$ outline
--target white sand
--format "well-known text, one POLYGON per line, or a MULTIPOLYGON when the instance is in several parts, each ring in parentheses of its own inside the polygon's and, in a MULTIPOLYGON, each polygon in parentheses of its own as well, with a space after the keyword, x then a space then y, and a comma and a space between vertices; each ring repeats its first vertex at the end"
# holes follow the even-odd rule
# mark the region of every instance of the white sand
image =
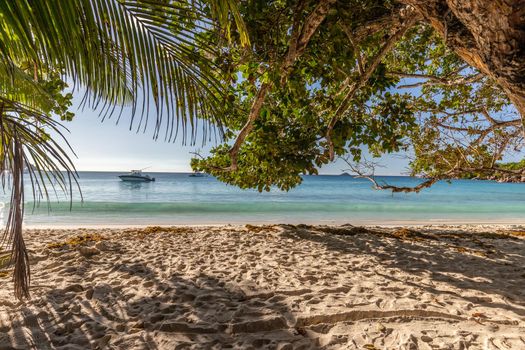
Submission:
POLYGON ((372 233, 348 226, 336 228, 281 225, 245 228, 240 226, 162 228, 148 235, 144 229, 97 229, 33 230, 26 233, 32 261, 32 301, 19 302, 12 298, 11 276, 0 278, 0 349, 90 349, 224 349, 429 349, 525 349, 525 238, 491 238, 473 232, 494 232, 512 227, 476 226, 416 228, 420 231, 436 235, 405 237, 388 234, 396 228, 368 228, 379 232, 372 233), (46 248, 49 243, 62 241, 86 233, 99 233, 110 239, 74 247, 46 248), (455 235, 443 236, 444 231, 455 231, 455 235))

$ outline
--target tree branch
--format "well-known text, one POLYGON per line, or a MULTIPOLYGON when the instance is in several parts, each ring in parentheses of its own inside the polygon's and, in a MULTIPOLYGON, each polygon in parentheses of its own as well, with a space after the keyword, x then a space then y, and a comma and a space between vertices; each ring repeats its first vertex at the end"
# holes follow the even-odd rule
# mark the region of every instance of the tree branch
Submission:
POLYGON ((292 67, 296 59, 300 57, 304 52, 311 38, 325 18, 328 12, 336 0, 321 0, 313 11, 307 18, 301 30, 298 35, 292 37, 288 50, 280 69, 282 77, 281 83, 284 83, 289 74, 292 67))
MULTIPOLYGON (((313 11, 306 19, 300 31, 293 30, 290 40, 289 48, 285 57, 280 67, 281 77, 281 83, 285 82, 295 61, 302 55, 309 41, 325 18, 329 10, 336 0, 321 0, 313 11)), ((272 86, 272 82, 266 82, 261 85, 257 94, 252 104, 248 118, 246 123, 241 130, 229 152, 231 159, 231 165, 223 170, 226 171, 235 171, 238 167, 237 163, 239 150, 246 138, 253 128, 253 124, 259 115, 266 96, 272 86)))
POLYGON ((361 53, 359 49, 359 45, 355 38, 354 37, 352 32, 350 28, 340 21, 338 24, 340 26, 350 42, 355 51, 358 69, 360 75, 364 75, 364 67, 363 65, 361 53))
POLYGON ((394 75, 401 78, 406 78, 427 79, 426 81, 418 82, 411 84, 405 84, 397 86, 397 88, 413 88, 426 85, 437 85, 450 86, 462 84, 467 84, 477 82, 485 76, 481 73, 478 73, 473 75, 467 76, 462 76, 455 79, 450 79, 446 77, 440 77, 431 75, 421 74, 415 74, 399 72, 391 72, 388 74, 394 75))
POLYGON ((350 102, 360 88, 364 86, 379 64, 384 57, 393 49, 395 45, 415 22, 417 17, 411 14, 410 14, 403 25, 393 34, 389 38, 365 70, 363 74, 359 76, 358 81, 353 84, 334 114, 330 121, 325 138, 326 138, 329 148, 329 158, 332 162, 334 158, 334 146, 331 138, 331 134, 335 125, 339 119, 349 108, 350 102))
POLYGON ((242 144, 247 136, 253 128, 253 124, 259 115, 264 102, 264 100, 268 90, 270 89, 270 83, 263 83, 260 88, 252 104, 247 122, 246 123, 241 130, 235 141, 234 145, 230 148, 229 152, 231 159, 231 163, 230 167, 223 169, 233 171, 237 170, 237 163, 238 153, 242 144))
POLYGON ((389 190, 393 193, 409 193, 411 192, 418 193, 422 190, 430 187, 440 179, 436 177, 434 178, 430 178, 423 182, 413 187, 401 186, 402 187, 385 184, 381 185, 376 181, 374 173, 376 164, 369 162, 365 162, 361 164, 368 172, 367 174, 357 166, 351 163, 348 158, 342 158, 347 164, 350 168, 350 170, 356 174, 358 178, 364 178, 372 182, 374 189, 381 190, 389 190))

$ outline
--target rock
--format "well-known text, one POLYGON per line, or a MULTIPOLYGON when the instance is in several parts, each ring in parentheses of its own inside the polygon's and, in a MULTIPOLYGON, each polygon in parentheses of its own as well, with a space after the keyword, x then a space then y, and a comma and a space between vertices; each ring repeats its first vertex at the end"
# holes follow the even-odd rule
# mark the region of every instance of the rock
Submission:
POLYGON ((97 248, 93 247, 81 247, 79 248, 79 252, 82 256, 86 257, 90 257, 94 255, 99 254, 100 252, 97 248))

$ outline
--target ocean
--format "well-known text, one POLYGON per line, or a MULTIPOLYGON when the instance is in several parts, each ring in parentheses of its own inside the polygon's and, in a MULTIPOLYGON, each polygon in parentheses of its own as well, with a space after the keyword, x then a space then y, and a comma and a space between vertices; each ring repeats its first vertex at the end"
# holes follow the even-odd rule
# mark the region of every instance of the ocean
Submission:
MULTIPOLYGON (((525 223, 525 184, 499 183, 491 181, 457 180, 450 183, 441 182, 419 193, 396 193, 374 190, 368 180, 344 176, 305 176, 302 184, 288 192, 283 192, 276 189, 270 192, 260 193, 254 190, 244 190, 222 183, 211 177, 191 177, 182 173, 150 173, 157 179, 153 183, 129 183, 120 181, 115 172, 79 172, 83 198, 81 202, 78 192, 74 192, 71 209, 69 200, 60 194, 52 199, 49 207, 44 201, 35 207, 31 198, 27 198, 25 224, 29 226, 99 226, 205 224, 270 223, 366 224, 495 223, 525 223)), ((423 180, 409 177, 378 177, 378 180, 401 186, 415 185, 423 180)), ((5 221, 8 197, 4 194, 1 199, 6 205, 3 210, 3 217, 5 221)), ((26 194, 31 195, 28 187, 26 194)))

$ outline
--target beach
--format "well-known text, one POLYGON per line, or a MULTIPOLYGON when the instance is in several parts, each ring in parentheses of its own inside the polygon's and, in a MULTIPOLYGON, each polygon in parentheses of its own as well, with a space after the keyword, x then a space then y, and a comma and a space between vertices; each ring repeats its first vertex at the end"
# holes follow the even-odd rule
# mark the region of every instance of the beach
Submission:
POLYGON ((18 302, 12 295, 11 274, 3 269, 0 277, 0 349, 261 349, 525 349, 525 227, 514 225, 476 225, 407 227, 295 225, 222 225, 131 228, 30 229, 25 232, 31 263, 31 300, 18 302))

